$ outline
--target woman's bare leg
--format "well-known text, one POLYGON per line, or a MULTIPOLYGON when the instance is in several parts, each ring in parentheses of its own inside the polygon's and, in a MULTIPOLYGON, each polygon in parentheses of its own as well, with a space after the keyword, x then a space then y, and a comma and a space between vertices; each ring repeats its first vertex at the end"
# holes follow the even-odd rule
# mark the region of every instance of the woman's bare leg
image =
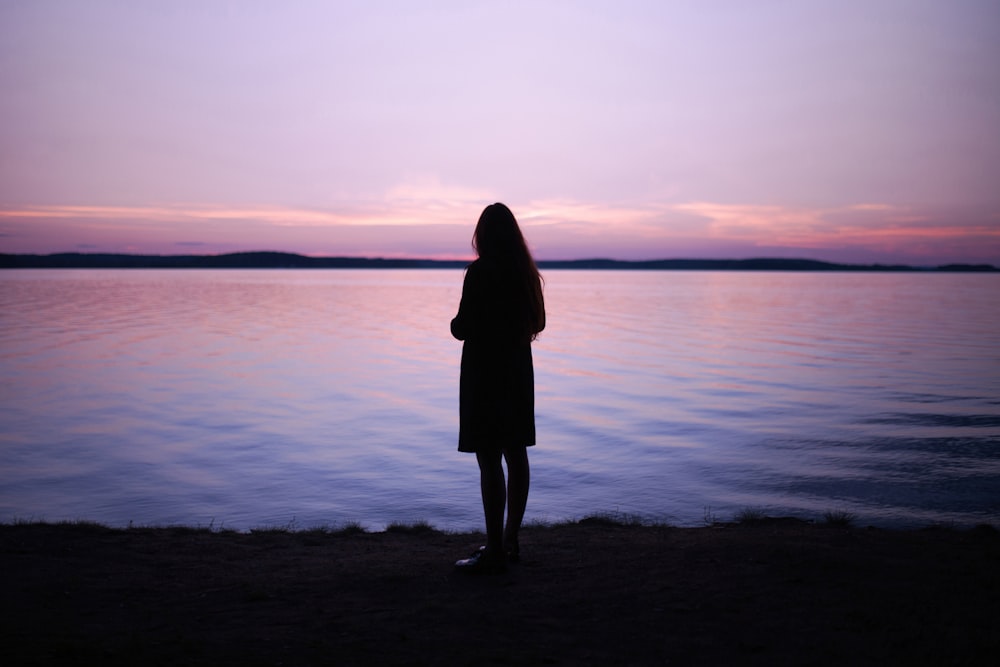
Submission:
POLYGON ((516 549, 518 544, 518 534, 525 513, 530 483, 530 470, 526 447, 512 447, 504 449, 503 453, 507 464, 507 521, 503 537, 508 549, 516 549))
POLYGON ((506 489, 501 452, 477 452, 477 458, 481 474, 481 489, 487 537, 487 552, 493 554, 503 554, 503 524, 506 501, 506 489))

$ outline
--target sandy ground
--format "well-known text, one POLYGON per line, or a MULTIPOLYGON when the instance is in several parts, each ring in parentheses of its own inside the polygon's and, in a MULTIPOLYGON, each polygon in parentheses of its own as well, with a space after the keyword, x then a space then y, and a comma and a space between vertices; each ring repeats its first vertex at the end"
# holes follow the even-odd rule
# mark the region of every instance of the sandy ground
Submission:
POLYGON ((109 529, 87 524, 0 525, 0 575, 2 582, 0 664, 9 665, 681 665, 1000 665, 1000 534, 995 529, 892 531, 805 523, 791 518, 762 521, 691 528, 621 526, 599 520, 548 527, 528 527, 522 536, 523 561, 502 575, 475 577, 454 571, 451 564, 482 542, 482 536, 415 529, 381 533, 313 531, 216 532, 182 528, 109 529))

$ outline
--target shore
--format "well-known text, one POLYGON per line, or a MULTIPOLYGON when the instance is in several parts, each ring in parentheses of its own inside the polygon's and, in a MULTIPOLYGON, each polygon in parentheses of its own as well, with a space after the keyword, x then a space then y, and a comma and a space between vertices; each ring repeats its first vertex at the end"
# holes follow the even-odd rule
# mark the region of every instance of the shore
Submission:
POLYGON ((522 560, 503 575, 474 577, 454 571, 451 564, 482 543, 482 535, 441 533, 420 525, 372 534, 360 530, 231 532, 183 528, 136 528, 116 530, 90 524, 0 524, 0 575, 3 589, 0 660, 5 665, 481 665, 987 665, 1000 656, 1000 532, 992 528, 897 531, 773 519, 691 528, 631 526, 593 519, 566 525, 525 527, 521 540, 522 560))

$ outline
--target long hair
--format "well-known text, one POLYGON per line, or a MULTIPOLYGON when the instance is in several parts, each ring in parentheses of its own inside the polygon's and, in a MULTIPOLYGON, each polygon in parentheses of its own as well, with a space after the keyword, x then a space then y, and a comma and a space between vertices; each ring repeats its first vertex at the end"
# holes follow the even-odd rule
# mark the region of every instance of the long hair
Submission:
POLYGON ((500 266, 511 273, 514 280, 520 284, 525 294, 528 308, 528 325, 530 332, 530 340, 534 340, 545 325, 545 315, 542 288, 543 281, 514 215, 507 206, 501 203, 495 203, 486 207, 479 218, 472 240, 472 246, 478 257, 500 266))

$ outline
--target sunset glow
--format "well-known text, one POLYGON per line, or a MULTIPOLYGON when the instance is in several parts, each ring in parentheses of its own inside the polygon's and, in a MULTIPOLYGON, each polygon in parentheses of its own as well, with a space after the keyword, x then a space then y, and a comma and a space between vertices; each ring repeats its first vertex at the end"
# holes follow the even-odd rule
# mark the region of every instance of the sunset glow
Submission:
POLYGON ((230 3, 160 2, 132 3, 56 1, 0 4, 0 235, 0 253, 133 252, 166 254, 277 250, 313 255, 466 258, 477 215, 488 202, 505 201, 519 218, 538 258, 609 257, 616 259, 794 257, 861 263, 1000 263, 1000 86, 994 68, 1000 57, 1000 6, 990 1, 935 2, 915 0, 833 3, 450 3, 354 2, 230 3))

